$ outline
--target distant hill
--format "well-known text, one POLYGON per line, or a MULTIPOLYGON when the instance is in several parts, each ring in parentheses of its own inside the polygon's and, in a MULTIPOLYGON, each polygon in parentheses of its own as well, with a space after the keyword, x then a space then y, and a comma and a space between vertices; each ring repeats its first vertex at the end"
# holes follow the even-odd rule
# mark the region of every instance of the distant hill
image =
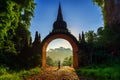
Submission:
POLYGON ((54 60, 55 61, 61 60, 59 61, 63 62, 64 58, 72 56, 73 54, 72 55, 72 50, 69 48, 60 47, 60 48, 51 49, 47 51, 47 56, 48 56, 54 60))

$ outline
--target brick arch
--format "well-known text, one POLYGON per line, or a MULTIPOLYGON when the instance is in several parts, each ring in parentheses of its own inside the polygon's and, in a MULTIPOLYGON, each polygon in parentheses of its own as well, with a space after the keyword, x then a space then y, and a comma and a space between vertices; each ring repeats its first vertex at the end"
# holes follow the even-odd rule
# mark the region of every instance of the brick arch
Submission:
POLYGON ((73 67, 76 68, 78 67, 78 52, 79 50, 78 43, 75 37, 71 34, 58 33, 56 34, 50 34, 43 40, 42 45, 42 67, 45 68, 46 66, 46 50, 48 45, 51 41, 59 38, 67 40, 71 45, 73 50, 73 67))

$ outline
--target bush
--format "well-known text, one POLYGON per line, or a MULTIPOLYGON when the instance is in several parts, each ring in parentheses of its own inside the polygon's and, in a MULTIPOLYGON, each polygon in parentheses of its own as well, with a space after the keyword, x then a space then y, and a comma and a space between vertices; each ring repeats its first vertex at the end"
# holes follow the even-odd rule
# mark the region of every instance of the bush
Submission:
POLYGON ((23 80, 30 76, 34 75, 42 71, 42 69, 38 67, 28 70, 21 70, 15 71, 17 70, 11 70, 7 67, 1 66, 0 69, 0 80, 23 80))
POLYGON ((120 65, 115 65, 111 67, 106 67, 108 66, 104 67, 99 67, 101 66, 94 67, 94 65, 91 69, 91 67, 89 68, 87 67, 78 69, 75 71, 79 74, 77 75, 84 76, 87 78, 94 78, 96 80, 119 80, 120 78, 120 68, 119 70, 120 65))

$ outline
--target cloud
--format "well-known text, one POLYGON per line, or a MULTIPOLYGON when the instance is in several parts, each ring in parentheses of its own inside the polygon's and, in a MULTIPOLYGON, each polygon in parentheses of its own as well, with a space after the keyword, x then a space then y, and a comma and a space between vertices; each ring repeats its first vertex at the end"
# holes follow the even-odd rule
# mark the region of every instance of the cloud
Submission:
POLYGON ((56 39, 51 42, 49 44, 47 48, 47 52, 49 49, 53 49, 61 47, 68 48, 70 48, 72 51, 72 46, 71 45, 67 40, 61 39, 56 39))

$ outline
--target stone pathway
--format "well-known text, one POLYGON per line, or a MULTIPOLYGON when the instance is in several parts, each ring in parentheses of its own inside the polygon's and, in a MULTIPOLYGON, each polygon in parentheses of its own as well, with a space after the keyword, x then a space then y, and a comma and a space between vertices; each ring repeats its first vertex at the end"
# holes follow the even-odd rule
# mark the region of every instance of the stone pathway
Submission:
POLYGON ((65 66, 60 69, 55 68, 57 67, 53 67, 45 68, 47 69, 43 71, 43 72, 33 76, 27 79, 28 80, 81 80, 83 79, 79 79, 79 78, 74 70, 75 69, 67 66, 65 66))

